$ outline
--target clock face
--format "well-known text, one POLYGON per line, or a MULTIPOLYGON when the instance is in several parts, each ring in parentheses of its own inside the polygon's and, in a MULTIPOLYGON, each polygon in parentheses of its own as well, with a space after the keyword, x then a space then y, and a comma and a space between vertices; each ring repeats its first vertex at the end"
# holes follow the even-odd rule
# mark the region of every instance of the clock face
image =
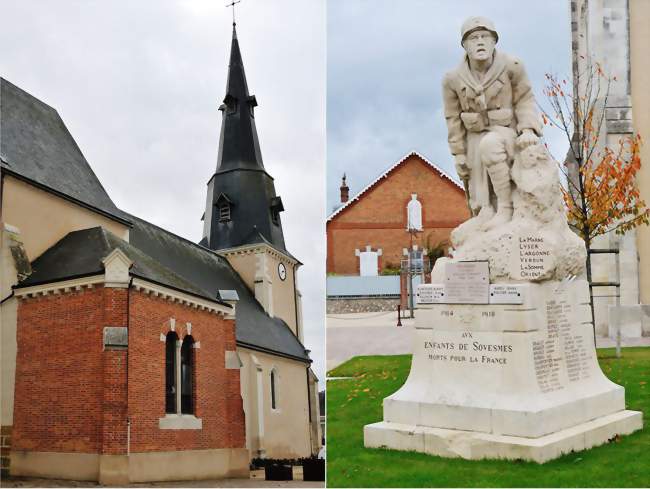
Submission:
POLYGON ((280 279, 284 281, 286 278, 287 273, 285 265, 283 263, 279 263, 278 268, 278 274, 280 279))

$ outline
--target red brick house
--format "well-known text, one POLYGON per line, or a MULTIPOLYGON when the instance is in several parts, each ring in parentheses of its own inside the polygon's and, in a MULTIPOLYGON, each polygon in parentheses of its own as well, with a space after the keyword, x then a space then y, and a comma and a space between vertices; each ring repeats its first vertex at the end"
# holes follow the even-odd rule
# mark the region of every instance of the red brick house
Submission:
MULTIPOLYGON (((398 267, 403 257, 403 250, 411 245, 410 235, 407 231, 407 205, 415 194, 421 205, 422 232, 418 233, 415 242, 419 247, 426 247, 427 239, 432 246, 448 238, 451 230, 470 217, 462 186, 443 170, 416 152, 411 152, 398 161, 352 198, 342 203, 327 219, 327 272, 339 275, 360 275, 360 253, 369 246, 372 251, 381 250, 378 259, 379 272, 387 267, 398 267)), ((342 185, 342 201, 347 197, 347 184, 342 185)))

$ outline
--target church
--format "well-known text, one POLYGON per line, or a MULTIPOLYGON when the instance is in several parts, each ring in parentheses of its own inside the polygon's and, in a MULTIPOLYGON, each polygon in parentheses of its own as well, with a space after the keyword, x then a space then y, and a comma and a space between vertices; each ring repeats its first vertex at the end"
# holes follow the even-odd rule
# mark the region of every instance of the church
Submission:
POLYGON ((251 459, 309 457, 320 449, 318 387, 304 339, 297 275, 301 262, 286 249, 282 226, 283 203, 263 162, 255 124, 256 97, 249 92, 234 23, 228 77, 223 105, 216 169, 206 164, 207 191, 202 239, 192 242, 118 208, 103 187, 55 109, 5 79, 0 79, 1 236, 2 474, 98 481, 105 484, 247 476, 251 459))

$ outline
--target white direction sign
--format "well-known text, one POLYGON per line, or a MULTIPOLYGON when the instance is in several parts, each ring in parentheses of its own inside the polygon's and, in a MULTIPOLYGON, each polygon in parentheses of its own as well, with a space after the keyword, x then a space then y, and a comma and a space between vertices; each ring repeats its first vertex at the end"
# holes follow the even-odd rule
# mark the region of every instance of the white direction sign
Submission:
POLYGON ((489 304, 523 304, 524 300, 524 286, 520 285, 496 284, 490 284, 490 291, 489 304))
POLYGON ((416 295, 418 304, 424 304, 445 303, 445 289, 444 284, 422 284, 418 286, 416 295))

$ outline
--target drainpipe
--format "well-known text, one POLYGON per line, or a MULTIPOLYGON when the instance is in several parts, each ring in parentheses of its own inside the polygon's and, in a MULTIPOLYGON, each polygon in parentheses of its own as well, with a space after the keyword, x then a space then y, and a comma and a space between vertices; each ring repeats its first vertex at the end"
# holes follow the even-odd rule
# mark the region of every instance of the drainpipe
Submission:
POLYGON ((306 377, 308 408, 308 427, 310 446, 310 452, 313 456, 313 449, 314 445, 313 441, 312 424, 312 412, 311 393, 309 377, 309 366, 306 369, 306 377))
POLYGON ((127 319, 126 323, 127 329, 127 339, 126 362, 126 380, 127 424, 127 457, 130 457, 131 422, 129 411, 130 407, 129 398, 129 360, 130 338, 130 293, 133 282, 133 277, 130 278, 127 288, 127 319))
POLYGON ((294 295, 294 306, 296 326, 296 337, 300 339, 299 324, 299 318, 297 298, 297 279, 296 275, 297 267, 297 263, 294 263, 293 268, 294 295))

